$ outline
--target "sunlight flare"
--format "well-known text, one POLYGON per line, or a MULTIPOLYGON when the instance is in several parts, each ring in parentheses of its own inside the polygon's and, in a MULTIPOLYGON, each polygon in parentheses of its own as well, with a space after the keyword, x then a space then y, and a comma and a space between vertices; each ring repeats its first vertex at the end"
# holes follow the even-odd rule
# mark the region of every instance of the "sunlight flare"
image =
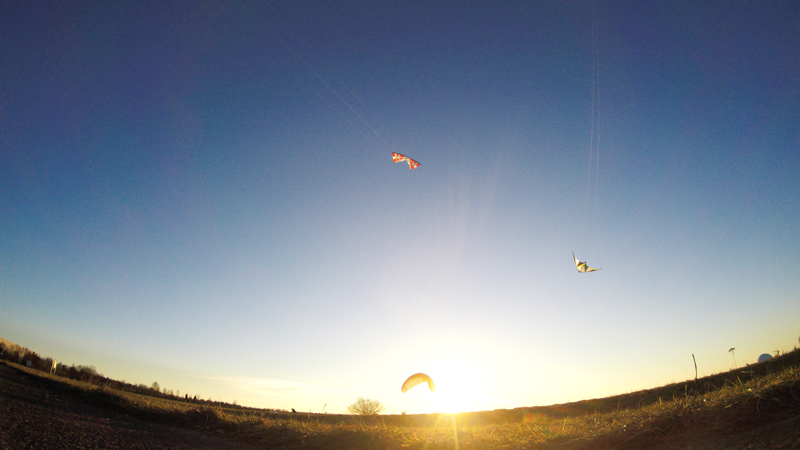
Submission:
POLYGON ((437 383, 436 392, 431 396, 432 408, 438 412, 452 413, 479 410, 480 399, 484 393, 484 386, 482 378, 476 369, 465 364, 460 364, 456 362, 448 362, 434 367, 431 371, 431 376, 437 383))

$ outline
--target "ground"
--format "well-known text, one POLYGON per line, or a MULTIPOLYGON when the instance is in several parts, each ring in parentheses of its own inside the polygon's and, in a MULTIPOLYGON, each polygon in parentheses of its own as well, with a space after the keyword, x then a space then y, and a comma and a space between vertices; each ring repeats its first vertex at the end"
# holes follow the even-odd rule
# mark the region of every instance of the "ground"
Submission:
MULTIPOLYGON (((90 404, 54 383, 49 383, 13 367, 0 363, 0 450, 38 449, 82 449, 187 450, 191 449, 246 450, 275 448, 266 444, 258 446, 237 441, 216 430, 206 431, 148 422, 130 417, 122 411, 111 410, 90 404)), ((566 450, 625 449, 645 450, 713 450, 720 449, 751 450, 761 449, 780 450, 800 449, 800 415, 794 415, 744 430, 732 430, 728 433, 709 435, 699 431, 669 435, 654 445, 634 441, 605 446, 601 440, 564 442, 560 445, 544 444, 537 447, 566 450)))
POLYGON ((136 450, 187 450, 194 449, 247 450, 264 447, 250 446, 208 433, 147 422, 129 417, 125 414, 90 405, 75 397, 15 368, 0 363, 0 450, 92 449, 103 450, 129 449, 136 450))

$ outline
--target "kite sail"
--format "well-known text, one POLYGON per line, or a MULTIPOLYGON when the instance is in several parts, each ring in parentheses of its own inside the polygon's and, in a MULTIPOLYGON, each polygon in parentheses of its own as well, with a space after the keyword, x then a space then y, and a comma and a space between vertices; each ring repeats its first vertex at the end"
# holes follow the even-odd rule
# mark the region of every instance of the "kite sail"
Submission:
POLYGON ((392 152, 393 162, 396 163, 403 161, 405 161, 408 163, 410 170, 412 170, 417 167, 420 166, 420 163, 404 155, 398 153, 392 152))
POLYGON ((427 375, 423 373, 416 373, 408 378, 402 385, 401 390, 404 393, 416 386, 426 381, 432 393, 436 389, 433 380, 427 375))
POLYGON ((576 265, 577 270, 581 273, 591 272, 594 271, 600 270, 602 269, 592 268, 588 267, 587 263, 579 261, 575 256, 573 251, 573 255, 574 261, 576 265))

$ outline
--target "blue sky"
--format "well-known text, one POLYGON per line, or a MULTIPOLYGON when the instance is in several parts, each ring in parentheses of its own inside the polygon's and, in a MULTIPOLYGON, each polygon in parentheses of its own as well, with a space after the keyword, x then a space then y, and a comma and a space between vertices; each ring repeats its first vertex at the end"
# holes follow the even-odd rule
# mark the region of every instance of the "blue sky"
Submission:
POLYGON ((0 19, 0 336, 69 364, 95 365, 106 376, 259 407, 341 412, 360 395, 379 400, 396 413, 544 405, 617 394, 693 378, 692 353, 703 376, 755 361, 761 353, 793 349, 800 334, 800 280, 792 264, 800 252, 800 6, 795 2, 597 1, 564 2, 233 2, 221 1, 88 5, 78 2, 4 4, 0 19), (403 395, 399 385, 414 372, 428 372, 438 384, 435 394, 418 387, 403 395), (392 150, 420 161, 419 169, 392 163, 392 150), (571 252, 601 272, 578 274, 571 252))

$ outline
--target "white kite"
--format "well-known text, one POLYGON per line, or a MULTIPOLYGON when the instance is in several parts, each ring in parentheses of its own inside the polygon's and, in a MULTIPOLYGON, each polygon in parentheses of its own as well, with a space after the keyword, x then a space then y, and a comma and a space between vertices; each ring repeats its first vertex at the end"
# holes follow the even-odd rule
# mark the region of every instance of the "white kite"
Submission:
POLYGON ((592 268, 588 267, 587 263, 579 261, 575 256, 573 251, 573 255, 574 261, 576 265, 577 270, 581 273, 591 272, 594 271, 600 270, 602 269, 592 268))
POLYGON ((416 386, 426 381, 432 393, 435 389, 434 381, 427 375, 423 373, 416 373, 408 378, 402 385, 401 390, 404 393, 416 386))
POLYGON ((403 161, 405 161, 408 163, 410 170, 412 170, 417 167, 420 166, 420 163, 404 155, 398 153, 392 152, 393 162, 396 163, 403 161))

